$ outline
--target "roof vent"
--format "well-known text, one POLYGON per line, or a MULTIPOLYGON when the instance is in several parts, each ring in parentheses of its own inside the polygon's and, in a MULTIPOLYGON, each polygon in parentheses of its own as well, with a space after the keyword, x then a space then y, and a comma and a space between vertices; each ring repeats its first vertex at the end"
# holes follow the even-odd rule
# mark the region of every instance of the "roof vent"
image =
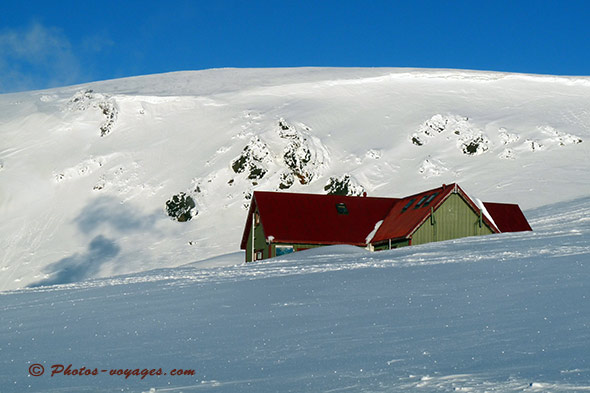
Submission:
POLYGON ((348 215, 348 210, 345 204, 343 203, 337 203, 336 205, 337 213, 340 215, 348 215))

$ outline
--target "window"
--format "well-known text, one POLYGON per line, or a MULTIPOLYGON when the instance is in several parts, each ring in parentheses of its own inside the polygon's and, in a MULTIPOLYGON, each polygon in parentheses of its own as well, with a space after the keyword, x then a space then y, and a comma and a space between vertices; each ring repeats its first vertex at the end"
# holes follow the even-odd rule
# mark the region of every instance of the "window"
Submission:
POLYGON ((294 252, 294 248, 293 246, 281 245, 276 245, 275 248, 275 255, 278 256, 289 254, 294 252))
POLYGON ((255 219, 254 217, 255 224, 256 226, 260 224, 260 215, 257 211, 255 214, 255 219))
POLYGON ((263 252, 261 251, 257 251, 255 252, 255 256, 254 260, 262 260, 263 258, 263 252))
POLYGON ((416 199, 415 198, 411 199, 402 209, 402 212, 406 211, 415 201, 416 199))
POLYGON ((427 200, 425 201, 423 206, 427 206, 438 194, 438 193, 439 192, 435 193, 429 196, 427 200))
POLYGON ((343 215, 348 215, 348 210, 345 204, 343 203, 338 203, 337 202, 336 207, 338 214, 343 215))
POLYGON ((418 202, 414 208, 415 209, 419 208, 422 204, 427 199, 427 195, 426 195, 422 197, 418 202))

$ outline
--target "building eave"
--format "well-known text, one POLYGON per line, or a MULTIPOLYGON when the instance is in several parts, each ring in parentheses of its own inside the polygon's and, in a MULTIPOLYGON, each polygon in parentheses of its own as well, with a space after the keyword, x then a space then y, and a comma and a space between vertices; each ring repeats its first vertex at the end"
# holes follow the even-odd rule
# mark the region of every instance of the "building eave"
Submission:
POLYGON ((246 224, 245 224, 242 238, 241 242, 240 249, 245 250, 247 246, 248 238, 250 234, 251 227, 250 222, 247 218, 251 217, 254 212, 256 208, 256 205, 255 192, 252 197, 246 220, 246 224))

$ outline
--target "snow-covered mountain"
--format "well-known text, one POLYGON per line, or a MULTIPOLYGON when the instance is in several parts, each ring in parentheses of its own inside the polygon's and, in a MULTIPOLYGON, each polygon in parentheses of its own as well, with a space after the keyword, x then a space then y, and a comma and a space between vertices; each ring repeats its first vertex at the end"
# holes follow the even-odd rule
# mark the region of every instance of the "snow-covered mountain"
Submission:
POLYGON ((588 263, 590 259, 590 154, 590 78, 541 76, 445 70, 381 69, 297 69, 241 70, 228 69, 146 76, 43 91, 0 96, 0 387, 0 392, 317 392, 340 391, 367 392, 577 392, 590 390, 590 329, 588 263), (458 182, 466 191, 484 200, 520 203, 535 231, 467 238, 373 253, 351 246, 326 247, 245 265, 238 247, 249 199, 255 189, 323 193, 338 190, 380 196, 402 196, 450 182, 458 182), (70 375, 50 375, 57 365, 70 366, 70 375), (195 371, 191 375, 171 376, 177 368, 195 371), (160 374, 141 376, 141 372, 160 369, 160 374), (71 375, 83 368, 91 375, 71 375))
POLYGON ((371 196, 403 196, 445 183, 458 182, 466 191, 484 200, 518 203, 525 210, 590 194, 590 78, 544 76, 447 70, 386 69, 301 69, 227 69, 176 73, 123 79, 70 87, 0 96, 0 289, 14 289, 32 285, 77 282, 81 280, 180 265, 205 259, 201 266, 235 263, 242 257, 214 259, 220 255, 238 252, 246 211, 253 189, 322 193, 345 187, 351 195, 366 192, 371 196))

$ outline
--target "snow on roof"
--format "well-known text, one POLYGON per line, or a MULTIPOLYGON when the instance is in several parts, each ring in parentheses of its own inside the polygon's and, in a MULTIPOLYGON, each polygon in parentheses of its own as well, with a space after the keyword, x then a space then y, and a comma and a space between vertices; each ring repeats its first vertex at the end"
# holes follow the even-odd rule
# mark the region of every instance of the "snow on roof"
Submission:
POLYGON ((479 199, 475 197, 471 197, 471 199, 476 205, 483 213, 492 223, 497 229, 498 227, 490 214, 485 206, 484 202, 479 199))
POLYGON ((373 229, 367 236, 365 239, 365 243, 368 244, 370 243, 378 230, 383 222, 383 220, 381 220, 376 223, 374 228, 373 229))

